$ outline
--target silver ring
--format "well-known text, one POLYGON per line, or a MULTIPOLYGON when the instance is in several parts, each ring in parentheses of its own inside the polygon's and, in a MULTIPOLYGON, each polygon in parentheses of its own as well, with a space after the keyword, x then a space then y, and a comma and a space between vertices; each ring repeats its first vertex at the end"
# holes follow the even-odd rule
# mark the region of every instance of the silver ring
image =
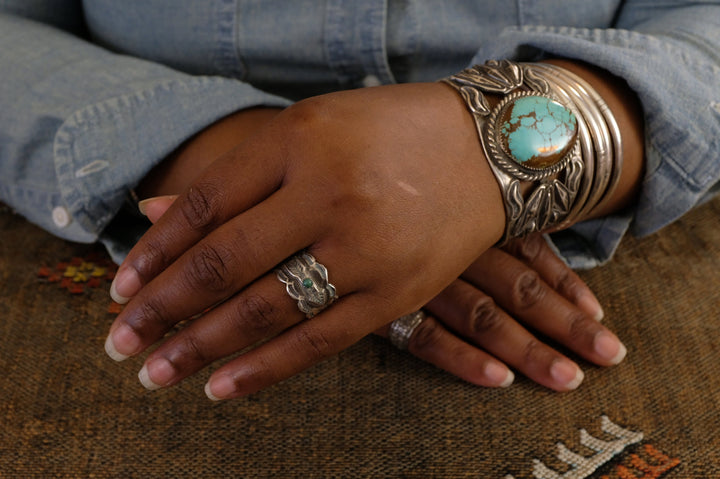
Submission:
POLYGON ((425 320, 427 316, 422 310, 419 310, 399 318, 391 322, 388 334, 390 342, 396 347, 401 350, 406 350, 411 336, 416 328, 425 320))
POLYGON ((322 264, 318 263, 312 255, 306 252, 302 252, 290 258, 276 269, 276 274, 279 280, 285 284, 287 293, 296 300, 299 310, 305 314, 307 318, 312 318, 330 305, 338 298, 335 287, 329 283, 327 269, 322 264))

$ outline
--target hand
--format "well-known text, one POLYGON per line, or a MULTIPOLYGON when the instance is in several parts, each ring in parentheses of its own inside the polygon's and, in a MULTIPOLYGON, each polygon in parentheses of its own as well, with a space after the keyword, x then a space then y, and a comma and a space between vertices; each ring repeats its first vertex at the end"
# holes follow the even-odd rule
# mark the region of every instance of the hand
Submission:
MULTIPOLYGON (((424 307, 430 315, 413 332, 408 345, 411 353, 471 383, 491 387, 507 387, 515 380, 509 365, 537 383, 558 391, 574 390, 585 377, 577 364, 533 335, 526 327, 566 347, 595 364, 606 366, 618 364, 625 358, 626 349, 614 334, 600 324, 603 313, 598 301, 584 282, 557 257, 540 235, 534 235, 525 239, 512 241, 503 249, 490 248, 455 281, 424 307)), ((377 332, 387 337, 388 325, 377 332)))
POLYGON ((206 389, 212 398, 230 398, 257 391, 292 375, 337 352, 400 315, 414 310, 438 293, 499 238, 505 220, 498 187, 481 152, 470 116, 456 93, 441 84, 412 84, 339 93, 311 99, 281 112, 265 128, 216 161, 179 198, 140 241, 121 266, 111 290, 117 301, 131 300, 112 326, 105 348, 117 359, 140 353, 159 340, 179 321, 201 315, 148 356, 142 374, 148 386, 169 386, 216 360, 269 339, 214 372, 206 389), (300 250, 307 250, 326 266, 341 298, 315 318, 306 321, 271 270, 300 250))
MULTIPOLYGON (((507 387, 515 380, 509 365, 535 382, 558 391, 574 390, 582 381, 584 374, 577 364, 556 350, 537 339, 523 324, 558 342, 595 364, 609 366, 619 364, 626 356, 626 348, 614 334, 600 324, 605 313, 590 289, 549 247, 541 235, 536 234, 527 238, 514 240, 502 249, 492 248, 486 252, 462 275, 423 308, 430 314, 413 332, 408 346, 411 353, 471 383, 488 387, 507 387)), ((177 198, 169 196, 154 198, 143 205, 143 211, 154 224, 177 198)), ((385 325, 375 332, 386 338, 389 325, 385 325)))

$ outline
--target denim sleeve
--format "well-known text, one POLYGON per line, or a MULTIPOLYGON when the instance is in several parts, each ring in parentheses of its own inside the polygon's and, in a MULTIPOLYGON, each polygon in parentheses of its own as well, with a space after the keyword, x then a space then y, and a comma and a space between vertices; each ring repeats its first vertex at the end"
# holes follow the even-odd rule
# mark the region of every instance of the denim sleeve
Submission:
POLYGON ((288 101, 262 92, 242 82, 225 78, 188 75, 151 62, 111 53, 55 28, 17 16, 0 14, 0 71, 4 72, 0 86, 0 104, 4 110, 0 118, 0 198, 31 221, 58 236, 77 242, 104 241, 117 260, 132 240, 125 227, 108 227, 120 211, 130 190, 161 160, 192 135, 232 112, 257 105, 286 106, 288 101))
POLYGON ((78 35, 83 34, 85 29, 84 24, 82 4, 82 0, 0 0, 0 13, 11 14, 27 18, 51 25, 78 35))
POLYGON ((578 225, 567 231, 552 235, 552 241, 572 267, 587 268, 601 264, 609 259, 627 230, 639 236, 652 233, 673 221, 718 191, 720 179, 720 1, 693 2, 642 0, 625 2, 612 29, 582 29, 565 27, 525 26, 506 29, 493 44, 487 45, 478 52, 472 63, 480 63, 489 58, 515 58, 521 60, 536 60, 544 57, 559 56, 581 60, 598 66, 626 80, 639 98, 644 111, 646 155, 646 171, 638 199, 631 211, 578 225))

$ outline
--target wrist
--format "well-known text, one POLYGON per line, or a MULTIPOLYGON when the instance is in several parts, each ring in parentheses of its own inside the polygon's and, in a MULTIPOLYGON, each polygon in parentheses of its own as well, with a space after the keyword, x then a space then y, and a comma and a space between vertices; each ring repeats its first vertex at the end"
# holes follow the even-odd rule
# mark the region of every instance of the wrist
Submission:
MULTIPOLYGON (((468 144, 464 148, 471 161, 472 167, 478 178, 475 190, 470 192, 468 200, 474 202, 476 217, 475 223, 478 227, 478 232, 482 239, 481 249, 476 256, 495 244, 500 240, 505 229, 506 213, 500 187, 491 168, 477 132, 474 120, 462 98, 451 87, 444 83, 436 83, 436 87, 441 90, 446 107, 445 111, 446 117, 445 125, 454 125, 452 129, 462 140, 468 144)), ((499 96, 489 94, 487 98, 490 105, 495 105, 499 100, 499 96)))
POLYGON ((483 150, 499 186, 506 214, 506 227, 500 243, 536 232, 547 232, 567 227, 575 222, 616 210, 633 192, 639 178, 638 165, 642 164, 642 150, 637 148, 639 133, 630 131, 628 146, 623 143, 621 130, 613 111, 621 105, 622 126, 627 126, 628 115, 636 112, 616 84, 611 87, 601 74, 590 76, 612 103, 612 109, 592 83, 585 78, 588 72, 581 67, 571 70, 557 65, 490 61, 483 65, 476 65, 448 78, 443 81, 454 88, 471 112, 483 150), (500 102, 495 106, 492 94, 501 94, 500 102), (625 151, 632 157, 626 166, 623 161, 625 151))
POLYGON ((616 189, 606 203, 577 221, 605 216, 628 206, 634 202, 642 178, 644 167, 644 141, 642 107, 636 95, 625 81, 613 75, 606 71, 582 62, 563 59, 551 59, 544 62, 559 66, 574 73, 582 78, 592 86, 604 100, 615 118, 622 135, 623 166, 616 189))

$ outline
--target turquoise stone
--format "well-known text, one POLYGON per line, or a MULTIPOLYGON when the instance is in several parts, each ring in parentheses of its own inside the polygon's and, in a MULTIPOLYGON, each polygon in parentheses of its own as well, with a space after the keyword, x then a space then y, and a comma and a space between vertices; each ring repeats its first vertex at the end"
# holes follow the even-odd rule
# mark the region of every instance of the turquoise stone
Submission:
POLYGON ((576 140, 578 130, 576 117, 570 110, 561 104, 549 98, 532 95, 518 98, 514 100, 504 109, 499 121, 499 127, 500 139, 505 149, 518 164, 532 168, 540 169, 549 167, 560 161, 572 148, 576 140))
POLYGON ((309 288, 313 286, 313 281, 309 278, 307 278, 303 280, 302 283, 305 288, 309 288))

